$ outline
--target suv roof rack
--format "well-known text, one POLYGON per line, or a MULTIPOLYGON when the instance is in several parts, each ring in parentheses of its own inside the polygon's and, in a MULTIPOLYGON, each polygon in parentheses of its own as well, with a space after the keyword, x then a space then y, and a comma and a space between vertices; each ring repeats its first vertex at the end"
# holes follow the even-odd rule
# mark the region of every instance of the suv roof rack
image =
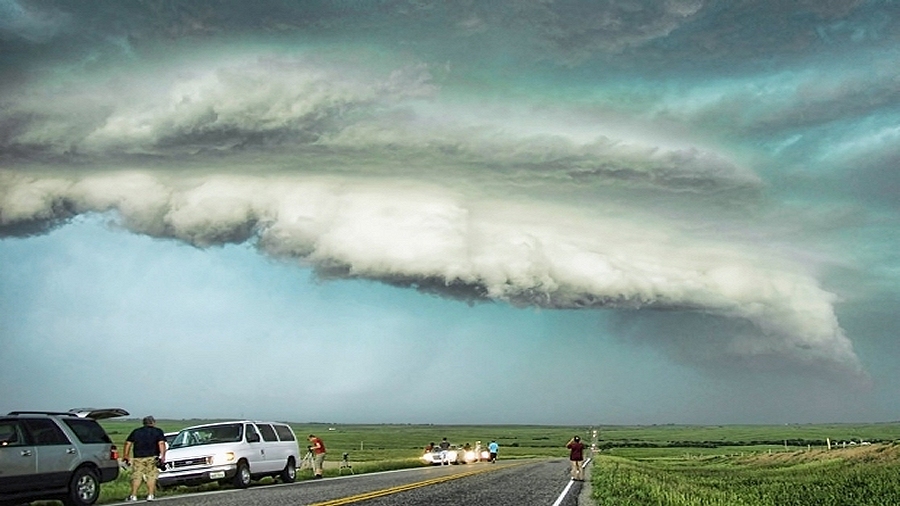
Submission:
POLYGON ((19 410, 17 411, 12 411, 7 414, 7 416, 29 415, 33 414, 52 415, 59 415, 78 416, 73 413, 69 412, 50 411, 30 410, 19 410))
POLYGON ((129 412, 121 408, 75 408, 68 411, 20 410, 9 412, 7 416, 30 415, 70 416, 82 418, 90 418, 96 420, 130 415, 129 412))

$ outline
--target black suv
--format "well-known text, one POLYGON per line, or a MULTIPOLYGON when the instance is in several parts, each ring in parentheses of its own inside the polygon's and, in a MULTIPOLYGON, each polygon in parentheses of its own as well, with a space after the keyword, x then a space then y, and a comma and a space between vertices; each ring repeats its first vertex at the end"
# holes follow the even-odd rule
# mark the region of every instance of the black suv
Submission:
POLYGON ((119 472, 117 449, 103 428, 97 423, 97 419, 128 415, 127 411, 120 409, 73 409, 68 412, 16 411, 0 417, 0 505, 17 504, 41 499, 60 500, 67 506, 90 506, 99 498, 100 483, 116 480, 119 472))

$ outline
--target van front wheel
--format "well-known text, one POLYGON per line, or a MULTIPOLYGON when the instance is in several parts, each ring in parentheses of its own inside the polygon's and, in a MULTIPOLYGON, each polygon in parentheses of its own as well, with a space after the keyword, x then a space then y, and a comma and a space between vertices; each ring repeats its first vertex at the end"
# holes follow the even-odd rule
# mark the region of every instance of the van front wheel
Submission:
POLYGON ((291 456, 288 460, 285 467, 280 475, 281 481, 284 483, 291 483, 295 482, 296 478, 296 465, 294 460, 291 456))
POLYGON ((240 461, 237 466, 236 474, 233 479, 233 485, 237 488, 247 488, 250 484, 251 480, 251 476, 250 471, 248 464, 244 461, 240 461))

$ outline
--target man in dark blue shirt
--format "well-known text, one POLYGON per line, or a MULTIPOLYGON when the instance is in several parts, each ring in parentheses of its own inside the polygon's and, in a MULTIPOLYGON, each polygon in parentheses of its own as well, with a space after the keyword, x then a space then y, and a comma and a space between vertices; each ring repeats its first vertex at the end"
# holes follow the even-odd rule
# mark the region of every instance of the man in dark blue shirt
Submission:
POLYGON ((145 416, 141 427, 132 431, 126 439, 123 454, 123 461, 128 463, 130 454, 134 453, 131 459, 132 465, 131 494, 126 500, 131 501, 137 501, 136 495, 142 481, 147 481, 147 501, 155 500, 155 493, 157 478, 159 471, 157 465, 165 462, 166 442, 164 432, 155 426, 155 419, 151 416, 145 416))

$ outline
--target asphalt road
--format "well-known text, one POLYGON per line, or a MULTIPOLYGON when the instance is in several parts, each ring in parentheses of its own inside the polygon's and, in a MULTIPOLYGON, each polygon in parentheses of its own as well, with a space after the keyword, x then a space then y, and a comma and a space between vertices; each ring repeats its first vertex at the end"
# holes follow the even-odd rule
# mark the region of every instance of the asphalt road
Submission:
POLYGON ((156 500, 166 506, 278 506, 282 505, 337 506, 358 504, 364 506, 406 506, 444 504, 455 505, 528 506, 577 506, 584 483, 569 481, 569 462, 563 458, 554 460, 504 461, 454 466, 440 466, 312 480, 288 484, 255 486, 242 490, 230 490, 165 497, 156 500))

